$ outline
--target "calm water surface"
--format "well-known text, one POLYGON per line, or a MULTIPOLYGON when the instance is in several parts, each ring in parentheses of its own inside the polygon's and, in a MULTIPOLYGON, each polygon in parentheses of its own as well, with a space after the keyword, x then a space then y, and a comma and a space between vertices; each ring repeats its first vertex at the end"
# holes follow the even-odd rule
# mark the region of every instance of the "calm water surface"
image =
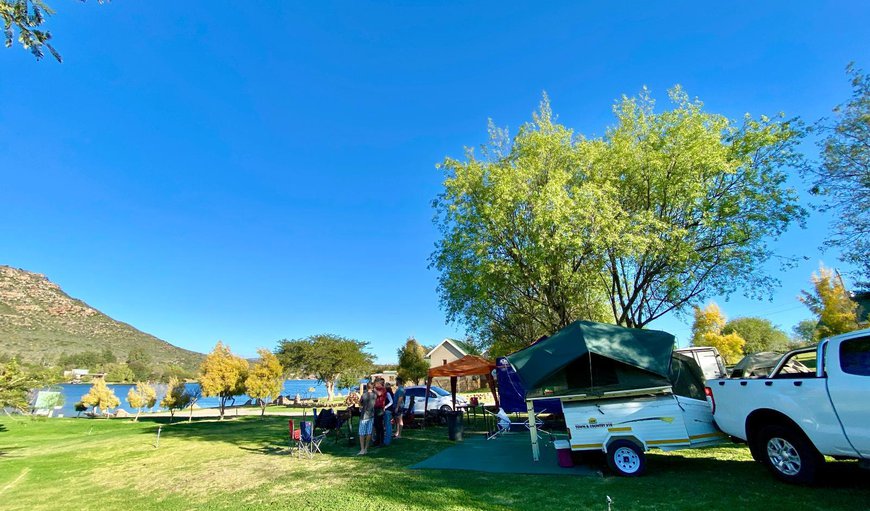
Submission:
MULTIPOLYGON (((285 380, 282 395, 292 398, 298 394, 303 398, 321 398, 327 396, 326 386, 314 380, 285 380)), ((55 412, 55 417, 59 413, 66 417, 73 417, 77 415, 73 407, 90 389, 92 384, 62 384, 58 386, 64 397, 64 403, 61 409, 55 412)), ((129 389, 134 388, 135 384, 109 384, 108 387, 113 390, 115 394, 121 402, 120 408, 132 413, 137 411, 130 407, 126 400, 129 389)), ((199 408, 210 408, 219 406, 219 399, 215 397, 201 397, 196 404, 199 408)), ((151 409, 143 409, 143 412, 165 410, 158 405, 166 392, 166 384, 154 384, 157 391, 157 406, 151 409)), ((251 398, 245 394, 234 397, 236 405, 242 405, 251 398)), ((193 392, 199 388, 199 383, 187 383, 186 387, 193 392)), ((336 393, 346 393, 347 389, 336 389, 336 393)), ((227 404, 232 405, 234 401, 230 400, 227 404)))

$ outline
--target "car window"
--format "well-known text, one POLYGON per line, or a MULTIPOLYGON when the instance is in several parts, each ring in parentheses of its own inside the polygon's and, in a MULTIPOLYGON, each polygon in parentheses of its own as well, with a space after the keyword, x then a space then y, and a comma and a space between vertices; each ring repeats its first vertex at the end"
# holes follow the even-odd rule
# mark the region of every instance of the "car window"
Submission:
POLYGON ((870 337, 864 337, 847 340, 841 343, 840 348, 840 362, 841 368, 845 373, 863 376, 870 376, 870 337))
POLYGON ((421 389, 418 389, 413 388, 409 389, 406 389, 406 395, 410 397, 421 397, 422 393, 421 389))
POLYGON ((430 389, 434 394, 438 395, 443 396, 449 396, 450 394, 449 392, 439 387, 433 387, 430 389))

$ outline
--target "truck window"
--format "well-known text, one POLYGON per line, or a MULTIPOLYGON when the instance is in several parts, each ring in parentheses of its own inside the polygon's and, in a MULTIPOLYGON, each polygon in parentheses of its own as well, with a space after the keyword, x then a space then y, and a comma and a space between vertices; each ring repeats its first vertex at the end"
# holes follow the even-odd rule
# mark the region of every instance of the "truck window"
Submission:
POLYGON ((804 378, 815 377, 817 364, 817 352, 814 350, 810 351, 803 351, 791 354, 785 360, 781 368, 777 374, 772 377, 777 378, 804 378))
POLYGON ((863 376, 870 376, 870 336, 843 341, 840 346, 840 362, 841 368, 845 373, 863 376))

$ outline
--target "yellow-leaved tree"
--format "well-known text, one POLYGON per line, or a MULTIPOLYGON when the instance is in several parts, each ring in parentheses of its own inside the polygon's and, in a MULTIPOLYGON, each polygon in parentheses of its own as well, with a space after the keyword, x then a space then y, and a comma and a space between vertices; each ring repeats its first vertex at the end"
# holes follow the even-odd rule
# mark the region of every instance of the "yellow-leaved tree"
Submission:
POLYGON ((704 346, 715 347, 728 364, 737 362, 744 353, 745 340, 736 333, 722 335, 722 330, 726 324, 726 319, 717 304, 711 301, 705 308, 694 307, 694 317, 692 341, 693 346, 704 346))
POLYGON ((819 272, 812 275, 813 292, 803 291, 799 299, 803 303, 816 315, 818 320, 814 334, 815 340, 860 329, 857 319, 857 303, 852 300, 840 277, 830 268, 820 265, 819 272))
POLYGON ((189 397, 185 390, 184 382, 173 376, 170 379, 167 385, 166 393, 161 401, 161 406, 167 408, 170 413, 170 424, 173 420, 175 411, 182 409, 189 403, 189 397))
POLYGON ((284 376, 284 370, 277 357, 272 352, 262 348, 258 350, 260 361, 253 366, 245 382, 246 394, 252 398, 257 399, 261 408, 261 416, 264 416, 267 399, 271 400, 279 396, 283 388, 284 376))
POLYGON ((85 406, 97 408, 108 418, 110 409, 120 405, 120 401, 111 389, 107 385, 103 378, 96 378, 93 382, 92 386, 88 393, 83 396, 81 401, 85 406))
POLYGON ((142 408, 152 408, 156 403, 156 391, 154 387, 144 382, 138 382, 135 388, 130 388, 127 395, 127 401, 131 407, 137 409, 137 413, 133 420, 134 422, 137 421, 141 413, 142 408))
POLYGON ((229 348, 219 341, 212 352, 207 355, 200 368, 200 384, 203 396, 208 397, 214 396, 219 398, 220 419, 223 420, 227 400, 245 392, 245 384, 248 374, 249 364, 245 359, 232 354, 229 348))

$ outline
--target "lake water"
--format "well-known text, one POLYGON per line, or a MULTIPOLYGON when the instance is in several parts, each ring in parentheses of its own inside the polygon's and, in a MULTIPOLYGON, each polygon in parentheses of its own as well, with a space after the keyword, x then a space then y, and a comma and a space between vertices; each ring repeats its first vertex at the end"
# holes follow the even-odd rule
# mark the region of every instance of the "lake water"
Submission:
MULTIPOLYGON (((285 380, 281 394, 292 399, 298 394, 303 398, 322 398, 327 396, 326 386, 315 380, 285 380)), ((83 396, 89 392, 92 384, 62 384, 55 387, 59 387, 64 398, 64 403, 61 409, 55 412, 55 417, 59 413, 66 417, 74 417, 78 414, 74 409, 75 403, 79 402, 83 396)), ((129 389, 136 386, 132 384, 109 384, 108 387, 113 390, 115 394, 121 402, 120 408, 132 413, 137 411, 130 407, 126 400, 129 389)), ((195 405, 201 408, 214 408, 219 406, 219 397, 201 397, 195 405)), ((143 409, 143 412, 166 410, 158 406, 166 391, 166 384, 155 384, 158 405, 151 409, 143 409)), ((235 396, 235 405, 242 405, 251 398, 246 395, 235 396)), ((193 391, 198 389, 199 383, 187 383, 186 387, 193 391)), ((336 393, 346 394, 348 389, 340 389, 336 388, 336 393)), ((231 399, 227 405, 234 404, 231 399)))

